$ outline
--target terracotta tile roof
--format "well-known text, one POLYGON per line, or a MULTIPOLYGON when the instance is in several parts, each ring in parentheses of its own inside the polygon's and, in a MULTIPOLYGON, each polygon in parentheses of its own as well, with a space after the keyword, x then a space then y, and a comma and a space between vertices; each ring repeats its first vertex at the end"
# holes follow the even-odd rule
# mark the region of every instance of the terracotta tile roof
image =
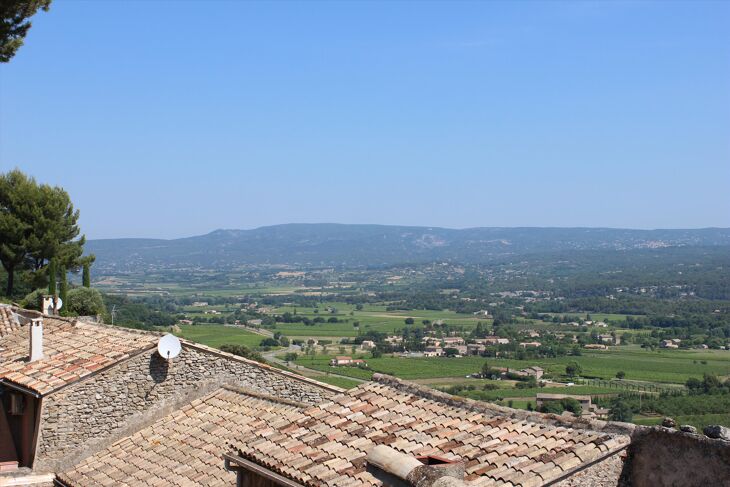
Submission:
POLYGON ((87 487, 113 485, 125 486, 156 485, 187 486, 193 485, 230 486, 235 484, 235 474, 225 470, 221 454, 226 451, 236 432, 262 429, 273 424, 279 424, 281 415, 286 417, 305 406, 267 396, 232 389, 222 388, 203 398, 194 401, 135 434, 118 441, 110 447, 86 459, 69 471, 57 476, 67 485, 87 487))
POLYGON ((472 401, 465 401, 433 391, 429 392, 394 380, 380 378, 378 382, 369 382, 317 406, 302 407, 227 389, 219 390, 87 459, 72 470, 59 476, 66 484, 76 486, 117 485, 154 485, 154 475, 163 475, 169 485, 232 485, 232 475, 224 471, 220 454, 232 452, 302 484, 314 486, 378 486, 383 485, 366 470, 365 457, 376 444, 384 444, 407 454, 417 456, 435 455, 466 463, 466 481, 475 487, 503 485, 538 486, 562 478, 580 466, 593 462, 626 446, 630 442, 627 435, 579 428, 579 421, 567 428, 560 418, 508 409, 472 401))
POLYGON ((44 358, 29 364, 29 333, 26 326, 0 337, 0 380, 7 381, 23 386, 42 395, 48 394, 61 387, 78 380, 108 366, 125 359, 136 352, 154 347, 160 336, 155 334, 104 325, 93 324, 46 316, 43 320, 44 336, 44 358))
POLYGON ((400 381, 387 380, 364 384, 326 403, 301 411, 295 410, 264 429, 240 432, 237 440, 232 445, 242 457, 263 465, 274 471, 304 484, 333 486, 356 485, 382 485, 365 470, 364 459, 368 451, 378 444, 385 444, 397 450, 416 456, 434 455, 466 463, 466 480, 475 486, 507 485, 536 486, 558 479, 582 464, 589 463, 626 446, 630 441, 628 436, 567 427, 551 422, 547 416, 534 414, 529 420, 509 416, 511 409, 484 406, 475 408, 471 402, 463 406, 453 397, 432 393, 421 394, 418 387, 402 387, 400 381))
POLYGON ((21 324, 17 316, 14 312, 12 307, 8 305, 4 305, 0 304, 0 338, 13 333, 17 330, 21 328, 21 324))

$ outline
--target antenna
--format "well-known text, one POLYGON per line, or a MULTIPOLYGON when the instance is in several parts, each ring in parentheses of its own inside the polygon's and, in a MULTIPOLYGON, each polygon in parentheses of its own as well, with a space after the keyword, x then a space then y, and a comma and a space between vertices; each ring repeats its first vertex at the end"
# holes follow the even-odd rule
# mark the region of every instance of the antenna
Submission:
POLYGON ((116 312, 116 306, 115 303, 112 307, 111 314, 112 323, 110 324, 114 325, 114 320, 116 312))
POLYGON ((176 357, 180 354, 181 350, 181 344, 178 338, 171 334, 167 334, 160 338, 158 343, 157 350, 160 356, 164 358, 169 360, 176 357))

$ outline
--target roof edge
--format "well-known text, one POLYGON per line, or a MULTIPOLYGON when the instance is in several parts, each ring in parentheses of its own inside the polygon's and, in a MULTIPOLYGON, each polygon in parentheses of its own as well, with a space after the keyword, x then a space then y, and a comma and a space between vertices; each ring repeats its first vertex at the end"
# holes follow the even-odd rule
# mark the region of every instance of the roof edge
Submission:
POLYGON ((631 435, 638 426, 628 423, 607 421, 591 419, 565 417, 557 415, 520 410, 494 404, 452 395, 414 383, 405 381, 392 376, 378 373, 373 375, 372 381, 391 386, 405 392, 443 403, 453 407, 476 411, 487 411, 491 413, 498 413, 514 419, 519 419, 544 424, 597 431, 614 434, 631 435))
POLYGON ((277 368, 270 365, 252 360, 205 345, 185 339, 180 339, 181 343, 186 346, 193 348, 206 353, 210 353, 224 358, 231 359, 251 365, 273 373, 274 373, 327 390, 337 393, 343 393, 347 390, 312 379, 298 374, 277 368))
POLYGON ((280 404, 287 405, 304 409, 312 406, 313 405, 301 402, 279 397, 269 394, 258 392, 248 388, 230 384, 225 384, 221 386, 221 388, 229 391, 259 399, 280 404))
POLYGON ((245 470, 280 485, 287 487, 304 487, 306 486, 285 476, 273 469, 255 462, 249 460, 240 455, 228 454, 223 454, 225 469, 229 471, 235 471, 240 476, 239 470, 245 470))

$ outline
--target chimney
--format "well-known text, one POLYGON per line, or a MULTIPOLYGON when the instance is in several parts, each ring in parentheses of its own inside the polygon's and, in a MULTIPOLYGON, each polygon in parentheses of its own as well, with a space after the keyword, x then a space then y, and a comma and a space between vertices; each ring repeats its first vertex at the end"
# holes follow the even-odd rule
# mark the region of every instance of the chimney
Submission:
POLYGON ((56 304, 56 297, 52 295, 42 295, 41 298, 41 313, 51 316, 52 315, 57 315, 56 304))
POLYGON ((43 323, 42 318, 32 318, 30 324, 30 362, 32 362, 43 359, 43 323))

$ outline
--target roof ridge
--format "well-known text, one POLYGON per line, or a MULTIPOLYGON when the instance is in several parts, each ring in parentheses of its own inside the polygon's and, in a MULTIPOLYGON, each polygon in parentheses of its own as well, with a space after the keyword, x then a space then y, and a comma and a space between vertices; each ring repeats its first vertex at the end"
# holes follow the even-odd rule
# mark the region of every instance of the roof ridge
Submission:
MULTIPOLYGON (((0 307, 5 307, 10 308, 12 312, 25 318, 44 318, 65 322, 75 326, 81 324, 101 328, 119 330, 140 335, 161 336, 165 333, 156 331, 131 328, 104 323, 81 320, 79 316, 72 316, 50 315, 37 310, 24 308, 16 303, 10 304, 0 303, 0 307)), ((23 326, 25 323, 21 323, 23 326)))
POLYGON ((472 411, 496 413, 515 419, 529 421, 534 423, 588 430, 613 434, 630 435, 636 427, 634 424, 583 418, 574 418, 545 413, 525 411, 453 395, 411 382, 405 381, 395 377, 379 373, 374 373, 371 381, 395 388, 403 392, 448 405, 455 408, 472 411))
POLYGON ((243 395, 249 396, 258 399, 265 400, 271 402, 295 407, 303 409, 311 407, 313 405, 289 399, 279 397, 266 393, 259 392, 249 388, 232 384, 223 384, 219 390, 223 389, 243 395))
POLYGON ((204 352, 211 353, 227 358, 231 358, 238 361, 250 364, 264 370, 289 377, 299 381, 307 383, 338 393, 344 393, 346 390, 302 375, 275 367, 266 363, 260 362, 237 355, 206 345, 179 337, 182 344, 195 348, 204 352))
MULTIPOLYGON (((110 330, 115 330, 138 335, 143 335, 156 336, 161 337, 166 333, 150 330, 146 330, 115 325, 104 323, 85 321, 80 320, 76 317, 65 317, 65 321, 70 321, 74 326, 82 325, 90 327, 95 327, 110 330)), ((48 316, 51 318, 59 318, 55 316, 48 316)))

